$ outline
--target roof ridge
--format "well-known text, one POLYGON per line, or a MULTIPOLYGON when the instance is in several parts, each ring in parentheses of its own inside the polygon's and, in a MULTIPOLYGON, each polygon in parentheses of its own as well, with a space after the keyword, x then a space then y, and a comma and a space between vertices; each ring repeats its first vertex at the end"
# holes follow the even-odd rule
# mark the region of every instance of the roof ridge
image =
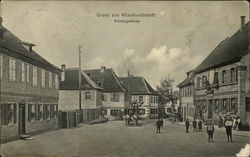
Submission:
POLYGON ((126 91, 125 87, 122 86, 120 81, 119 81, 118 77, 115 73, 113 69, 111 68, 112 73, 118 83, 118 84, 124 92, 125 91, 126 91))
POLYGON ((103 89, 103 88, 98 86, 84 71, 81 71, 81 73, 86 79, 91 86, 92 84, 92 87, 99 89, 103 89))

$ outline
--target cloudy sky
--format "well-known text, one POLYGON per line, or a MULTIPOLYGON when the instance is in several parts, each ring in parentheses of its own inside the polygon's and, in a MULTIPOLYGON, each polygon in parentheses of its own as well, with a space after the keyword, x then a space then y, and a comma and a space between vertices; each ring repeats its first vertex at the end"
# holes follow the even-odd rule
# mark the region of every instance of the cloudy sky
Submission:
POLYGON ((6 1, 1 4, 1 15, 4 21, 3 25, 22 40, 33 43, 37 45, 34 49, 42 56, 52 63, 57 66, 64 64, 68 67, 78 67, 78 45, 82 45, 82 65, 83 69, 89 69, 98 68, 103 65, 108 68, 112 68, 121 76, 125 76, 128 68, 135 75, 144 76, 154 88, 161 78, 170 74, 176 79, 176 85, 186 77, 186 72, 191 70, 200 64, 203 59, 214 49, 217 44, 228 36, 230 36, 240 28, 240 16, 245 15, 248 22, 249 9, 247 2, 184 2, 165 2, 161 1, 133 2, 114 2, 68 1, 6 1), (137 18, 139 17, 129 18, 97 17, 97 13, 106 14, 137 13, 155 13, 157 16, 149 18, 145 17, 137 18), (140 20, 140 23, 114 23, 114 19, 129 19, 140 20))

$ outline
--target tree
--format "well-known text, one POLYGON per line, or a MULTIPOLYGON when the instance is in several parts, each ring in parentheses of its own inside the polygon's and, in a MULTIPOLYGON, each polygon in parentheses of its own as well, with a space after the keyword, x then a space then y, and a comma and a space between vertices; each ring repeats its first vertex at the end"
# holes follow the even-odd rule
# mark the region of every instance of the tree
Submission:
POLYGON ((172 109, 174 113, 175 116, 175 105, 174 101, 176 100, 176 95, 174 91, 173 93, 173 87, 175 80, 171 75, 168 75, 164 77, 160 80, 160 85, 157 85, 156 87, 157 91, 159 94, 159 116, 163 115, 166 112, 162 111, 164 110, 164 105, 169 102, 171 101, 172 103, 172 109))

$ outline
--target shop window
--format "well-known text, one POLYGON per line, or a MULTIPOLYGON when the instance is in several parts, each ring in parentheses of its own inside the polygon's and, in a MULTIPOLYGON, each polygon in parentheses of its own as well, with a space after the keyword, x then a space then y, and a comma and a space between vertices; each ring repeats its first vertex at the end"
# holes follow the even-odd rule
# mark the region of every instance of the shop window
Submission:
POLYGON ((16 110, 16 104, 6 104, 2 107, 4 107, 3 111, 4 113, 4 123, 5 125, 12 124, 16 123, 16 118, 17 120, 16 113, 17 108, 16 110))
POLYGON ((38 115, 38 120, 43 120, 43 105, 42 104, 38 104, 38 113, 37 117, 38 115))
POLYGON ((28 121, 35 121, 35 114, 36 116, 35 108, 35 104, 28 104, 28 121))

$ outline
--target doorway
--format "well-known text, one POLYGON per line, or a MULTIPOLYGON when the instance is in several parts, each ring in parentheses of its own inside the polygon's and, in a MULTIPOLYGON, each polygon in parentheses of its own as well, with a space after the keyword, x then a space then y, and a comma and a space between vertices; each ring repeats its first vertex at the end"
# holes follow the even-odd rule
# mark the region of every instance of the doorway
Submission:
POLYGON ((19 135, 21 135, 25 134, 25 104, 19 104, 19 135))

